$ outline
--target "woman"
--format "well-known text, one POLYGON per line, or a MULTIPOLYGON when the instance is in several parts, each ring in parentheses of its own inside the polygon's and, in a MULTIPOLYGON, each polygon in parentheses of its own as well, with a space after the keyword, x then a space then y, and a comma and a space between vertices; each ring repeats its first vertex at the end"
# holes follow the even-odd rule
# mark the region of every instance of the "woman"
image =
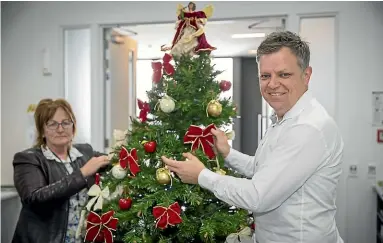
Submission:
POLYGON ((82 242, 81 238, 76 240, 75 235, 79 223, 80 213, 87 200, 87 190, 95 181, 95 174, 109 163, 107 156, 97 152, 88 144, 80 144, 72 145, 72 140, 76 131, 76 119, 69 103, 62 99, 42 99, 37 106, 34 117, 37 134, 36 145, 32 148, 15 154, 13 163, 14 169, 14 183, 22 202, 22 208, 12 243, 73 243, 82 242))

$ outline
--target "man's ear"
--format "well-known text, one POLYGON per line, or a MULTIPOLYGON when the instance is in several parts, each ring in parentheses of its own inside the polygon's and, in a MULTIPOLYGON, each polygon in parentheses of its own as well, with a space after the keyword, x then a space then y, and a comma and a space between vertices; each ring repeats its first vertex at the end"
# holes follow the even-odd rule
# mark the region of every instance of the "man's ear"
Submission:
POLYGON ((308 85, 309 82, 311 77, 312 72, 312 68, 313 67, 309 66, 305 69, 303 76, 304 74, 304 80, 306 85, 308 85))

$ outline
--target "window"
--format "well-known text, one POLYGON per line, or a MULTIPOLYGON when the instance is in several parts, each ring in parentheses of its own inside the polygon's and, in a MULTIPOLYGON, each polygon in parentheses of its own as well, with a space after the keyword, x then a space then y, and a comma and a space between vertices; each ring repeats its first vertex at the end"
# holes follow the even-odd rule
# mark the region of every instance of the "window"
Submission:
POLYGON ((68 29, 64 30, 64 63, 65 93, 65 97, 71 105, 76 116, 77 124, 77 133, 75 138, 75 142, 84 143, 91 143, 91 90, 91 75, 90 38, 90 28, 82 28, 80 29, 68 29))

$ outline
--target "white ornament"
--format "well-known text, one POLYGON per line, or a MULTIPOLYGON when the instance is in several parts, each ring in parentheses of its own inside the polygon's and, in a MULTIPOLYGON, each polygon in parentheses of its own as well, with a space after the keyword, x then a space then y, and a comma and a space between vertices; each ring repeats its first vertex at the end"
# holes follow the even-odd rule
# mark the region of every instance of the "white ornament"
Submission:
POLYGON ((118 185, 113 193, 111 193, 108 199, 109 200, 113 200, 117 198, 121 197, 121 196, 123 193, 124 189, 122 185, 118 185))
POLYGON ((146 159, 143 163, 147 166, 149 167, 150 165, 150 159, 146 159))
POLYGON ((163 112, 168 113, 172 112, 175 108, 175 103, 173 99, 170 96, 166 95, 159 101, 160 108, 163 112))
POLYGON ((113 177, 115 177, 117 179, 121 179, 125 178, 125 177, 127 174, 127 170, 125 170, 118 164, 116 165, 112 168, 112 173, 113 177))
POLYGON ((228 140, 234 140, 235 138, 235 131, 233 130, 230 132, 226 133, 226 134, 228 138, 228 140))
POLYGON ((100 186, 96 184, 95 184, 89 189, 88 193, 88 196, 94 197, 93 198, 89 200, 88 204, 86 205, 86 209, 91 212, 91 208, 94 204, 93 210, 97 210, 100 209, 101 211, 103 204, 103 200, 108 198, 110 194, 108 186, 101 190, 100 186))
POLYGON ((128 133, 128 130, 122 131, 124 130, 115 129, 113 130, 114 144, 115 142, 114 146, 117 147, 123 145, 125 143, 126 137, 128 133))

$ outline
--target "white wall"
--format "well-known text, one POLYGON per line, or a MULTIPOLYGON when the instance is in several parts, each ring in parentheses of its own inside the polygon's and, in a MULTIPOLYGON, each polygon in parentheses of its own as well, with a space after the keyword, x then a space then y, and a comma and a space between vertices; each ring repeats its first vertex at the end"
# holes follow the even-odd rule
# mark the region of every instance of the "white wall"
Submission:
MULTIPOLYGON (((24 136, 26 124, 26 108, 29 103, 35 102, 44 97, 59 97, 64 95, 63 87, 63 55, 61 26, 74 25, 90 25, 92 33, 91 53, 92 57, 92 144, 97 148, 102 148, 100 131, 102 131, 102 118, 98 112, 103 103, 98 100, 102 91, 100 58, 99 54, 100 42, 97 38, 99 29, 96 24, 171 21, 175 20, 175 2, 15 2, 6 4, 6 13, 2 7, 2 96, 2 152, 1 156, 2 170, 2 184, 12 184, 12 157, 15 152, 25 148, 24 136), (46 47, 51 50, 53 76, 43 77, 41 71, 41 50, 46 47)), ((337 219, 340 231, 347 243, 365 243, 374 242, 371 207, 374 206, 372 190, 365 174, 367 163, 373 161, 382 164, 383 148, 376 143, 376 129, 371 127, 371 91, 376 90, 383 90, 383 82, 381 72, 383 65, 383 50, 381 43, 383 36, 383 8, 381 3, 350 2, 214 2, 215 8, 214 18, 244 17, 288 14, 287 29, 299 32, 299 14, 305 14, 331 12, 338 12, 338 26, 336 94, 335 105, 336 119, 345 139, 345 156, 344 173, 339 189, 343 197, 338 200, 339 213, 337 219), (352 180, 346 179, 348 165, 356 163, 359 165, 360 176, 352 180)), ((202 7, 207 2, 198 2, 198 7, 202 7)), ((327 86, 318 86, 316 88, 325 90, 327 86)))

